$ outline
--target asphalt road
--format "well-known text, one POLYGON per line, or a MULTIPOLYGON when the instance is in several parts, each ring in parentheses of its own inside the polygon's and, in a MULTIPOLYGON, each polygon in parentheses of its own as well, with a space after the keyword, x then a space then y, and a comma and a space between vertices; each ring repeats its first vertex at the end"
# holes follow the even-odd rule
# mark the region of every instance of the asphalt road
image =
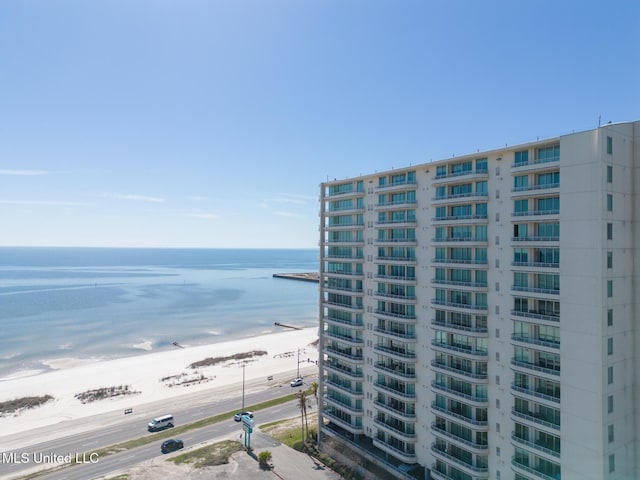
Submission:
MULTIPOLYGON (((60 424, 20 434, 14 441, 20 446, 6 451, 0 445, 0 479, 19 478, 41 465, 52 466, 50 462, 42 461, 41 456, 52 456, 79 455, 78 460, 88 462, 66 468, 58 472, 39 477, 43 479, 74 479, 83 480, 99 477, 115 470, 120 470, 161 455, 160 448, 161 440, 132 450, 102 458, 95 462, 96 458, 92 453, 101 448, 128 440, 155 434, 146 432, 146 424, 155 416, 170 413, 174 416, 176 426, 183 425, 221 413, 241 410, 242 387, 230 386, 224 391, 204 392, 137 407, 134 413, 127 415, 117 412, 60 424)), ((265 387, 264 382, 245 385, 245 405, 248 406, 293 393, 300 388, 290 388, 287 383, 271 383, 265 387)), ((219 437, 242 431, 241 423, 230 420, 187 433, 181 437, 187 447, 219 437)), ((255 417, 256 425, 294 416, 299 414, 294 401, 287 404, 260 411, 255 417)), ((304 383, 315 381, 315 377, 307 376, 304 383)), ((66 463, 67 458, 63 458, 61 463, 66 463)))
MULTIPOLYGON (((147 445, 102 458, 95 463, 90 463, 90 457, 86 457, 87 463, 71 466, 56 472, 38 477, 43 480, 85 480, 97 478, 119 470, 125 470, 139 463, 161 456, 160 447, 162 439, 147 445)), ((239 438, 243 431, 241 424, 232 420, 228 420, 200 429, 188 432, 178 438, 183 439, 186 449, 216 438, 237 434, 239 438)), ((254 419, 259 423, 266 423, 298 415, 300 414, 295 401, 285 404, 270 408, 256 413, 254 419)), ((273 440, 266 435, 259 433, 251 435, 251 443, 253 448, 262 448, 272 445, 273 440)))

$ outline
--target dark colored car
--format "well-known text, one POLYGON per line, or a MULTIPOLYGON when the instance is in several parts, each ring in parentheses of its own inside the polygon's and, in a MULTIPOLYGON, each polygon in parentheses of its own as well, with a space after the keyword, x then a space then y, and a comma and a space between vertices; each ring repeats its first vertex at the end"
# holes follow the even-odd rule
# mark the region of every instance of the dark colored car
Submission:
POLYGON ((166 454, 183 448, 184 446, 183 441, 178 439, 170 439, 163 442, 161 448, 161 452, 166 454))

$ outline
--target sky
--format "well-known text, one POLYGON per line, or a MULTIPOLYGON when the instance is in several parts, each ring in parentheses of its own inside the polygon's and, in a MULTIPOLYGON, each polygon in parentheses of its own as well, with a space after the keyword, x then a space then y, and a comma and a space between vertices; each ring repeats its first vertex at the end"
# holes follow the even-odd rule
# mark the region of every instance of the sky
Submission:
POLYGON ((533 1, 381 0, 1 0, 0 5, 0 246, 61 246, 227 248, 318 248, 320 183, 329 179, 351 177, 598 127, 598 123, 640 120, 640 1, 539 0, 533 1))

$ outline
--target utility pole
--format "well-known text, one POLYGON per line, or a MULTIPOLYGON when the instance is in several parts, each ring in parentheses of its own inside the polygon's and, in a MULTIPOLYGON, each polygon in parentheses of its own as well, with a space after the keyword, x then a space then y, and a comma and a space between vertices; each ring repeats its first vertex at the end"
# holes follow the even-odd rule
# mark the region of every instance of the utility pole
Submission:
POLYGON ((242 365, 243 373, 242 392, 242 407, 241 411, 244 412, 245 410, 245 370, 246 364, 244 364, 242 365))

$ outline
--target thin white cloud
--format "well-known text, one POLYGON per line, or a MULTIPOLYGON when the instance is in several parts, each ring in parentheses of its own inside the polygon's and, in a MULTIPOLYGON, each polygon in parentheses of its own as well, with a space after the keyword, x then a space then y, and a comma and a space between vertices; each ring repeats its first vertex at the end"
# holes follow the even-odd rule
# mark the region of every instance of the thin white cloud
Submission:
POLYGON ((9 205, 41 206, 91 206, 92 204, 84 202, 62 201, 40 201, 18 200, 0 200, 0 204, 9 205))
POLYGON ((0 175, 26 176, 47 175, 49 172, 42 170, 18 170, 4 169, 0 169, 0 175))
POLYGON ((218 214, 214 213, 186 213, 188 214, 184 214, 184 216, 194 218, 205 219, 209 220, 221 218, 218 214))
POLYGON ((300 199, 296 198, 287 198, 281 197, 273 200, 274 202, 279 203, 285 203, 290 204, 303 205, 307 203, 307 201, 305 200, 300 199))
POLYGON ((152 197, 143 195, 129 194, 123 194, 107 193, 103 196, 110 198, 121 200, 136 201, 142 202, 159 203, 164 203, 165 201, 164 199, 156 197, 152 197))
POLYGON ((271 213, 275 214, 274 215, 286 217, 291 218, 304 218, 304 216, 302 215, 297 214, 289 212, 281 211, 275 211, 271 213))
POLYGON ((289 201, 293 203, 305 203, 308 201, 317 201, 319 196, 306 195, 298 194, 282 193, 278 193, 279 196, 284 197, 280 200, 285 201, 289 201))

